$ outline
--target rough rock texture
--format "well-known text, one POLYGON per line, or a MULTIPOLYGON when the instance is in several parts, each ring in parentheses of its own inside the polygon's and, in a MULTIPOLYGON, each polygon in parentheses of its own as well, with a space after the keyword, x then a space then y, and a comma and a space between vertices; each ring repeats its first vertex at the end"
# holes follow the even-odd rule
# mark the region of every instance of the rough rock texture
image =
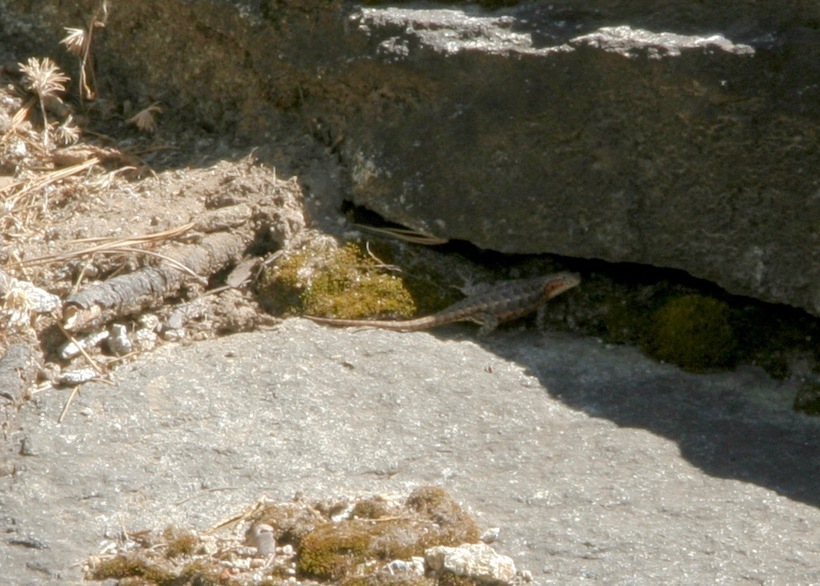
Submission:
POLYGON ((815 146, 820 117, 820 34, 761 30, 756 34, 678 34, 625 25, 590 29, 590 20, 559 19, 546 8, 526 7, 506 17, 475 18, 457 11, 365 10, 354 22, 371 43, 373 60, 396 72, 396 78, 420 78, 416 100, 377 117, 372 110, 348 128, 342 149, 351 165, 355 201, 388 217, 435 235, 468 240, 482 247, 509 252, 541 252, 679 268, 714 281, 731 291, 794 304, 820 314, 820 150, 815 146))
MULTIPOLYGON (((542 252, 680 268, 739 293, 798 306, 820 316, 820 149, 816 149, 820 115, 820 4, 809 2, 760 2, 706 7, 695 1, 656 3, 611 1, 530 3, 492 13, 476 8, 363 8, 332 2, 149 1, 111 4, 106 29, 98 29, 97 64, 105 91, 139 100, 158 99, 181 109, 196 123, 215 129, 234 128, 257 139, 283 132, 293 120, 339 155, 348 168, 352 200, 394 220, 440 236, 467 240, 503 252, 542 252)), ((9 32, 49 29, 39 37, 57 42, 62 28, 87 21, 100 3, 88 0, 56 4, 42 0, 1 0, 9 32)))

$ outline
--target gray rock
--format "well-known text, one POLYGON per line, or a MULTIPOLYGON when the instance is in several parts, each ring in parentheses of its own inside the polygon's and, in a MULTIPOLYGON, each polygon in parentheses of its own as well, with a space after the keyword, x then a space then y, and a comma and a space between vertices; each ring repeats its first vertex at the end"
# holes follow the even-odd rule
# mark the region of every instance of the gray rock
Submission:
POLYGON ((246 533, 246 540, 248 544, 255 548, 258 556, 263 557, 267 557, 275 554, 276 545, 274 535, 274 528, 268 524, 260 523, 255 523, 250 527, 246 533))
POLYGON ((392 220, 436 236, 470 241, 483 248, 512 253, 549 253, 676 268, 717 283, 732 292, 799 306, 820 316, 820 250, 815 237, 820 227, 820 153, 814 138, 820 126, 820 34, 806 30, 729 31, 705 21, 698 28, 709 34, 682 34, 683 27, 598 26, 594 19, 578 16, 564 17, 542 5, 525 5, 499 17, 457 10, 367 9, 351 18, 351 28, 366 39, 371 66, 381 72, 394 92, 392 104, 382 100, 367 106, 345 126, 344 157, 351 165, 353 201, 392 220))
MULTIPOLYGON (((615 0, 535 2, 491 13, 467 4, 451 8, 358 8, 338 2, 285 0, 272 9, 266 3, 150 0, 120 4, 110 11, 104 32, 96 36, 97 78, 126 100, 152 95, 207 126, 261 140, 307 132, 342 159, 353 200, 393 220, 442 237, 468 240, 483 248, 514 253, 549 253, 682 269, 734 292, 801 307, 820 316, 820 199, 817 194, 820 151, 815 143, 820 119, 820 5, 797 1, 705 4, 689 0, 655 3, 615 0), (153 34, 132 34, 150 21, 153 34)), ((98 0, 84 0, 39 10, 26 0, 0 0, 6 31, 49 45, 52 57, 61 54, 57 44, 67 23, 85 22, 98 8, 98 0)), ((319 195, 334 200, 333 189, 319 195)))
POLYGON ((86 383, 58 425, 68 392, 50 389, 23 404, 0 456, 14 473, 0 477, 0 560, 5 584, 72 584, 81 582, 79 561, 104 549, 103 539, 116 539, 122 532, 173 527, 203 530, 234 517, 262 497, 279 502, 302 490, 310 499, 359 494, 405 495, 419 485, 442 485, 484 527, 502 528, 494 549, 532 573, 536 584, 625 583, 638 585, 735 583, 810 584, 820 581, 819 421, 790 411, 797 383, 772 381, 757 369, 697 376, 648 360, 632 348, 608 346, 586 337, 501 331, 479 341, 467 324, 418 334, 329 329, 296 318, 269 332, 238 335, 191 345, 166 345, 113 373, 118 384, 86 383), (19 454, 22 439, 31 449, 19 454), (21 540, 44 545, 28 548, 21 540))
POLYGON ((481 534, 480 539, 483 543, 489 544, 493 543, 498 539, 500 532, 500 527, 494 527, 486 530, 481 534))
POLYGON ((127 326, 115 323, 110 326, 110 332, 108 340, 108 347, 110 352, 117 356, 123 356, 132 351, 133 345, 129 336, 127 326))

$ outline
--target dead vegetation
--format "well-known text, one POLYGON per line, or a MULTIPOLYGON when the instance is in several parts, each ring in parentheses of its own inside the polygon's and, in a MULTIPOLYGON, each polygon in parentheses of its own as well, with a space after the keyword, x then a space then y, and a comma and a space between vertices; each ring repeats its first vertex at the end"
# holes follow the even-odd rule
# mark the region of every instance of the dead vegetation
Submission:
POLYGON ((500 579, 475 565, 459 569, 459 574, 434 566, 436 548, 455 548, 479 542, 479 530, 473 518, 442 488, 421 486, 404 499, 377 495, 357 498, 310 501, 301 498, 279 503, 260 501, 240 514, 202 533, 172 526, 160 531, 123 532, 119 541, 106 543, 100 553, 87 559, 83 565, 89 580, 117 580, 117 584, 313 584, 324 583, 379 586, 396 585, 435 586, 439 584, 508 584, 529 581, 526 572, 500 579))
POLYGON ((83 27, 69 28, 61 44, 78 59, 80 78, 73 101, 65 98, 71 79, 49 58, 30 58, 17 65, 0 67, 0 316, 0 378, 5 406, 15 406, 32 394, 57 384, 73 385, 106 376, 112 365, 163 340, 196 339, 255 328, 272 320, 259 309, 250 290, 260 265, 259 256, 294 245, 305 231, 300 189, 295 180, 280 181, 273 170, 256 164, 252 157, 193 169, 157 171, 145 159, 174 147, 157 134, 160 105, 155 102, 129 117, 130 104, 119 108, 118 136, 91 130, 102 100, 93 75, 93 31, 105 26, 108 6, 102 1, 96 14, 83 27))

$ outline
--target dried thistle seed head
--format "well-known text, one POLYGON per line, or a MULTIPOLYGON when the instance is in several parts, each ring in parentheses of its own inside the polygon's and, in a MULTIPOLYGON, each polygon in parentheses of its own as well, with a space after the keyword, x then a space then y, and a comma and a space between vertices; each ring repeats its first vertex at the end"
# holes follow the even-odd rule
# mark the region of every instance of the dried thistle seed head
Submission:
POLYGON ((65 91, 65 84, 70 78, 64 74, 50 58, 45 58, 41 60, 34 58, 29 58, 26 64, 19 64, 24 75, 23 80, 24 87, 30 91, 35 92, 41 101, 49 97, 55 98, 59 101, 61 101, 57 94, 65 91))
POLYGON ((80 29, 67 27, 63 27, 67 33, 66 37, 61 40, 60 43, 65 45, 66 49, 71 53, 77 56, 81 56, 85 49, 85 45, 87 36, 84 29, 80 29))
POLYGON ((70 145, 76 143, 79 139, 81 135, 81 130, 74 123, 73 116, 69 115, 63 123, 58 126, 56 132, 58 141, 64 145, 70 145))
POLYGON ((127 123, 132 124, 137 127, 138 130, 149 133, 153 133, 156 129, 157 125, 155 115, 162 112, 162 108, 157 104, 155 103, 142 110, 127 120, 127 123))

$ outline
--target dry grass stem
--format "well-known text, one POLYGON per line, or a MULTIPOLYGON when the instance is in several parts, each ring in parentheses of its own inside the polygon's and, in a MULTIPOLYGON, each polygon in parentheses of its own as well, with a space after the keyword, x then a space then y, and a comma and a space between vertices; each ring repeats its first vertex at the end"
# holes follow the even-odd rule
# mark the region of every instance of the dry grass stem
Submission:
MULTIPOLYGON (((134 247, 139 245, 154 244, 172 239, 183 234, 188 231, 195 225, 191 222, 163 232, 117 239, 108 237, 80 239, 66 242, 67 245, 74 243, 100 243, 94 246, 71 252, 41 257, 20 262, 20 266, 31 266, 63 262, 70 259, 100 253, 138 252, 155 255, 174 263, 172 259, 134 247)), ((197 278, 202 279, 197 274, 192 275, 197 278)), ((187 268, 180 266, 190 273, 187 268)))
POLYGON ((60 41, 68 51, 78 57, 80 61, 80 100, 97 98, 96 81, 94 73, 92 48, 93 42, 93 33, 96 28, 102 28, 106 26, 108 11, 107 0, 101 0, 99 7, 90 21, 87 29, 82 29, 65 27, 67 34, 65 38, 60 41))
MULTIPOLYGON (((20 227, 26 226, 32 218, 28 217, 21 219, 14 216, 32 208, 34 201, 34 197, 38 191, 51 184, 81 173, 90 169, 100 162, 98 158, 94 157, 88 160, 73 166, 49 172, 34 179, 17 181, 0 188, 0 199, 10 219, 20 227)), ((40 205, 41 213, 45 213, 48 203, 47 199, 40 205)))
POLYGON ((68 340, 76 346, 80 353, 94 370, 101 375, 103 375, 104 371, 88 353, 83 344, 78 341, 73 335, 63 328, 61 324, 57 322, 58 327, 59 327, 68 340))
POLYGON ((370 248, 370 244, 369 241, 366 245, 366 251, 369 257, 373 259, 377 264, 382 269, 394 272, 402 272, 402 270, 399 266, 395 265, 390 265, 385 262, 375 255, 370 248))
POLYGON ((81 385, 76 385, 72 390, 69 396, 66 401, 59 417, 56 423, 61 424, 67 414, 71 404, 78 393, 81 385))
POLYGON ((123 251, 152 256, 158 258, 167 262, 179 270, 190 275, 201 284, 207 285, 207 279, 199 275, 185 265, 174 259, 165 255, 158 253, 142 249, 130 247, 121 247, 120 250, 123 251))
POLYGON ((436 245, 446 244, 448 240, 409 229, 397 228, 381 228, 359 224, 353 224, 354 227, 363 231, 387 236, 411 243, 431 246, 436 245))

